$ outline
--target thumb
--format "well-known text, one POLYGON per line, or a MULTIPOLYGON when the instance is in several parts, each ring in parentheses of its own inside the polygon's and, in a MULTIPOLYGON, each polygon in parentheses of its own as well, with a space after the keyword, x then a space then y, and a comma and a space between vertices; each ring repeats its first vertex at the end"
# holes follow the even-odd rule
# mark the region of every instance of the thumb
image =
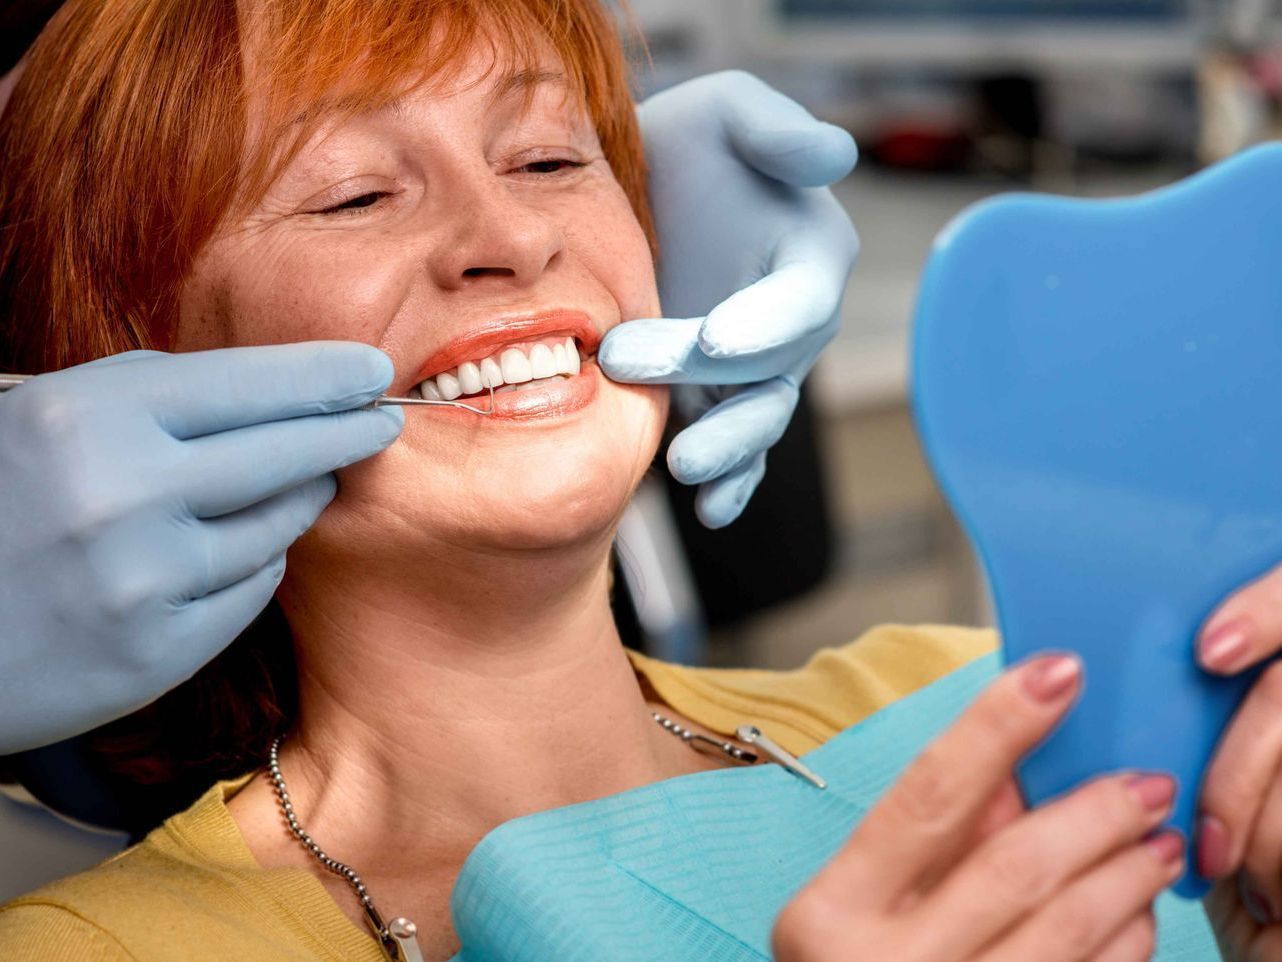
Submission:
POLYGON ((852 136, 841 128, 818 120, 797 102, 775 90, 756 77, 739 70, 720 75, 721 95, 718 100, 723 128, 739 158, 766 176, 798 188, 826 186, 847 176, 857 163, 858 151, 852 136))
POLYGON ((1198 662, 1207 670, 1216 674, 1232 675, 1254 665, 1282 649, 1282 566, 1278 566, 1228 597, 1207 621, 1199 634, 1197 645, 1198 662))

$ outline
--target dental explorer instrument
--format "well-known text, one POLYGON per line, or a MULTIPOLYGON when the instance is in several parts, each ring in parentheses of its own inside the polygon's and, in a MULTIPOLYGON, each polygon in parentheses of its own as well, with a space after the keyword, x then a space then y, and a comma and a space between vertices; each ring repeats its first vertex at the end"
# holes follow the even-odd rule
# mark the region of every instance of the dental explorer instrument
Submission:
MULTIPOLYGON (((491 416, 494 399, 494 387, 489 388, 491 403, 491 410, 483 410, 459 401, 438 400, 382 395, 376 398, 365 407, 372 408, 395 405, 406 406, 414 405, 433 406, 446 406, 458 408, 486 417, 491 416)), ((19 386, 36 375, 0 374, 0 394, 19 386)))

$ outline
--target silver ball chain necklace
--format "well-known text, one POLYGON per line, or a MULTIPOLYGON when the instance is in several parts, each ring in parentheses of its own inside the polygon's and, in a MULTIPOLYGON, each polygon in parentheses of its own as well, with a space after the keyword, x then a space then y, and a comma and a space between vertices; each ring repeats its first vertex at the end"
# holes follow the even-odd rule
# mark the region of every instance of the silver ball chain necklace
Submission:
MULTIPOLYGON (((344 879, 356 894, 366 919, 387 958, 393 962, 424 962, 417 938, 417 927, 406 917, 397 917, 386 923, 375 906, 360 875, 353 868, 327 855, 304 829, 295 812, 279 763, 279 751, 285 736, 277 736, 269 747, 268 770, 281 810, 291 834, 328 871, 344 879)), ((706 745, 734 761, 749 765, 757 763, 760 756, 729 741, 722 741, 688 729, 656 712, 651 712, 652 719, 664 729, 697 750, 706 745)), ((736 735, 742 742, 755 745, 785 768, 821 789, 826 787, 826 782, 754 726, 739 726, 736 735)))

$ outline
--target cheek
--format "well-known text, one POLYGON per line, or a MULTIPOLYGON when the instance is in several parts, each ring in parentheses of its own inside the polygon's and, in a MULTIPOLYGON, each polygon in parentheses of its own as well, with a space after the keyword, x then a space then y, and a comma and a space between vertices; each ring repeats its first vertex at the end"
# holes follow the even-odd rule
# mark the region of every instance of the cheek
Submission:
POLYGON ((648 241, 621 189, 614 185, 611 190, 587 203, 576 207, 564 225, 567 249, 610 294, 618 306, 622 320, 658 316, 660 309, 654 265, 648 241))
POLYGON ((362 341, 377 345, 409 294, 414 273, 406 258, 375 244, 357 245, 308 237, 269 240, 261 237, 218 242, 202 253, 183 291, 174 347, 178 351, 330 339, 362 341))

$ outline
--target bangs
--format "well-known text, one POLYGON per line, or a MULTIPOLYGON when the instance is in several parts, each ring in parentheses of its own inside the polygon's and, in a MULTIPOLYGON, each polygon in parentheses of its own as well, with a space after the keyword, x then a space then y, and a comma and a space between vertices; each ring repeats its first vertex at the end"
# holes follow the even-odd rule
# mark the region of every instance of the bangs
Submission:
MULTIPOLYGON (((473 85, 499 75, 500 80, 538 74, 551 53, 564 71, 567 92, 593 121, 604 148, 619 138, 616 98, 621 87, 631 96, 615 33, 617 28, 596 0, 326 0, 252 0, 243 11, 242 44, 248 65, 247 87, 253 89, 259 147, 246 154, 238 191, 246 203, 257 202, 283 168, 321 124, 385 106, 422 85, 445 88, 458 82, 479 51, 490 63, 473 85)), ((535 93, 533 85, 519 84, 528 101, 535 93)))

